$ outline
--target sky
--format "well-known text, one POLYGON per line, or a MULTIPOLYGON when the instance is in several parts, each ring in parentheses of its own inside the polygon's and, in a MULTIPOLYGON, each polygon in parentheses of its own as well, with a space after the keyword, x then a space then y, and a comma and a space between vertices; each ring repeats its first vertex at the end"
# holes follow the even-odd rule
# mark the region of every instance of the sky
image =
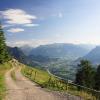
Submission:
POLYGON ((65 43, 84 44, 93 44, 100 45, 100 0, 11 0, 1 0, 0 5, 0 20, 2 24, 3 30, 4 30, 6 39, 7 45, 12 46, 16 46, 29 45, 34 47, 40 45, 55 43, 65 43))

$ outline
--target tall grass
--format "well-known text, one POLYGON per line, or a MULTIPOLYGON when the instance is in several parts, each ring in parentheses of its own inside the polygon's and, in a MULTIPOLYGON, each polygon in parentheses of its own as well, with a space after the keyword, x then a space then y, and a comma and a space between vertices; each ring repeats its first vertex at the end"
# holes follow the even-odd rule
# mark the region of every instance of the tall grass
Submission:
POLYGON ((6 90, 5 79, 4 74, 5 76, 6 71, 12 67, 10 66, 12 66, 10 62, 6 62, 8 63, 0 64, 0 100, 2 100, 4 98, 6 90))
POLYGON ((48 82, 48 81, 50 77, 50 75, 45 71, 39 69, 28 67, 23 67, 25 68, 21 68, 23 69, 21 70, 23 75, 29 78, 30 80, 34 81, 39 84, 42 85, 46 82, 48 82))

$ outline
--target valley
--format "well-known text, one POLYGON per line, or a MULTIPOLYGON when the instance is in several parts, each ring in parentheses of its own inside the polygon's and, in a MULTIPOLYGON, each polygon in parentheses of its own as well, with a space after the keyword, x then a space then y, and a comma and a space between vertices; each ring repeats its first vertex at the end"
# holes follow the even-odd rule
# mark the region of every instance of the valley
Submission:
MULTIPOLYGON (((11 61, 12 66, 11 70, 10 70, 7 72, 5 77, 6 81, 6 88, 5 86, 8 95, 6 95, 5 99, 8 100, 18 100, 20 97, 20 100, 43 100, 47 99, 58 100, 65 100, 69 99, 78 100, 84 100, 90 98, 95 100, 98 98, 91 92, 95 92, 98 95, 96 90, 93 90, 84 86, 79 85, 75 83, 77 72, 79 68, 78 61, 81 65, 80 59, 81 60, 83 54, 79 56, 80 55, 73 55, 75 52, 75 50, 73 54, 72 55, 76 57, 72 57, 73 59, 67 57, 71 55, 68 53, 67 56, 62 56, 64 55, 56 56, 59 54, 57 54, 54 56, 48 56, 49 53, 54 55, 53 53, 55 49, 49 51, 48 50, 46 46, 46 51, 45 50, 45 46, 43 46, 42 52, 41 54, 36 53, 34 54, 30 52, 29 55, 24 52, 24 48, 23 51, 21 48, 17 47, 7 47, 8 53, 9 53, 11 58, 15 58, 11 61), (48 52, 47 55, 42 55, 43 51, 44 52, 47 52, 48 51, 48 52), (37 97, 37 96, 39 92, 41 96, 37 97), (79 87, 82 90, 78 90, 79 87)), ((84 57, 91 54, 97 47, 92 50, 92 48, 89 52, 88 49, 86 53, 83 57, 84 57)), ((83 60, 84 64, 86 63, 90 63, 87 61, 83 60)), ((64 45, 60 44, 60 48, 62 48, 62 46, 64 45)), ((62 50, 60 53, 62 53, 64 48, 64 46, 62 50)), ((50 44, 50 48, 52 49, 52 47, 50 44)), ((37 52, 41 52, 41 48, 40 50, 37 52)), ((57 50, 58 48, 58 43, 57 45, 57 50)), ((66 51, 66 52, 70 52, 68 51, 70 50, 66 51)), ((36 50, 38 48, 37 46, 36 50)), ((69 44, 68 47, 69 48, 69 44)))
MULTIPOLYGON (((13 47, 15 48, 8 47, 8 51, 12 57, 13 57, 19 61, 20 62, 32 67, 32 66, 38 68, 45 70, 48 69, 50 70, 50 72, 56 75, 65 79, 65 80, 68 79, 74 81, 75 79, 75 75, 76 73, 78 68, 77 64, 80 62, 81 58, 83 59, 85 59, 81 57, 84 57, 90 53, 95 47, 87 45, 83 46, 85 45, 79 45, 58 43, 59 44, 55 43, 57 44, 43 45, 42 45, 38 47, 32 49, 32 47, 29 47, 29 49, 28 53, 26 52, 28 47, 26 46, 21 47, 17 48, 19 47, 13 47)), ((88 58, 87 60, 89 60, 88 58)))

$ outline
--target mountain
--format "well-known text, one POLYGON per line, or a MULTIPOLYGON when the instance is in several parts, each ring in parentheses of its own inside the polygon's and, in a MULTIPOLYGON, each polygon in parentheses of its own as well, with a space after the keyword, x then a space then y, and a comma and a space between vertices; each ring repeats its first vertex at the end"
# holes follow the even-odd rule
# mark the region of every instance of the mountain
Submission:
POLYGON ((24 64, 33 66, 37 65, 35 62, 23 53, 20 48, 16 47, 10 47, 6 48, 8 49, 8 54, 9 52, 10 56, 16 59, 20 62, 24 64))
POLYGON ((21 46, 20 48, 26 56, 28 56, 33 48, 33 47, 26 45, 21 46))
POLYGON ((16 59, 23 59, 25 56, 23 52, 17 47, 7 47, 9 54, 16 59))
POLYGON ((79 46, 89 51, 90 51, 96 47, 95 45, 91 44, 79 44, 79 46))
POLYGON ((92 50, 85 56, 79 59, 85 59, 91 61, 91 63, 96 64, 100 64, 100 46, 95 47, 93 50, 92 50))
POLYGON ((40 47, 35 48, 34 47, 30 53, 31 56, 40 56, 38 55, 47 57, 52 58, 65 58, 69 60, 69 59, 73 60, 79 58, 77 57, 81 57, 87 54, 90 50, 86 49, 83 47, 79 45, 70 44, 64 43, 54 43, 56 44, 42 45, 38 46, 40 47))
POLYGON ((7 47, 8 52, 10 55, 12 57, 16 59, 20 62, 27 65, 32 66, 36 66, 41 67, 39 66, 44 67, 44 64, 47 64, 49 61, 49 63, 53 61, 57 61, 57 58, 52 59, 54 58, 51 59, 47 57, 41 56, 26 56, 20 48, 16 47, 7 47))

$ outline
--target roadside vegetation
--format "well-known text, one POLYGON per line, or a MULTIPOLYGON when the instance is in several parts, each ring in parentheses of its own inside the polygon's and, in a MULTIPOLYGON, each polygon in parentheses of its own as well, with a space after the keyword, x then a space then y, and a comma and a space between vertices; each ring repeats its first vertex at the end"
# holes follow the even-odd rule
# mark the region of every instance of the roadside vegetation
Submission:
MULTIPOLYGON (((80 61, 80 64, 78 65, 78 69, 79 68, 76 74, 76 76, 75 83, 82 86, 89 88, 90 88, 93 90, 91 91, 92 93, 93 94, 97 97, 97 100, 100 100, 100 65, 97 66, 97 70, 96 68, 93 68, 93 66, 90 62, 86 60, 84 60, 80 61)), ((77 88, 80 89, 80 87, 77 88)))
POLYGON ((4 76, 6 71, 9 69, 10 69, 11 65, 10 61, 11 59, 11 58, 8 53, 7 50, 7 46, 6 46, 4 34, 1 23, 0 24, 0 100, 2 100, 5 95, 5 93, 6 89, 4 76))
POLYGON ((6 91, 5 77, 4 77, 7 70, 9 70, 11 67, 12 66, 10 62, 7 62, 3 64, 0 64, 0 100, 1 100, 5 97, 6 91))
POLYGON ((21 71, 22 71, 22 74, 27 77, 31 80, 37 83, 42 86, 45 84, 46 81, 47 83, 51 76, 46 72, 46 71, 38 69, 25 66, 24 66, 21 71))
POLYGON ((84 98, 86 100, 96 100, 95 94, 96 92, 91 89, 84 87, 83 87, 79 85, 77 86, 76 84, 69 82, 59 79, 54 76, 49 74, 48 72, 38 69, 25 66, 24 66, 21 71, 23 75, 30 79, 30 80, 35 82, 41 86, 41 87, 48 88, 50 90, 54 90, 62 92, 68 93, 72 95, 79 96, 77 97, 84 98))

